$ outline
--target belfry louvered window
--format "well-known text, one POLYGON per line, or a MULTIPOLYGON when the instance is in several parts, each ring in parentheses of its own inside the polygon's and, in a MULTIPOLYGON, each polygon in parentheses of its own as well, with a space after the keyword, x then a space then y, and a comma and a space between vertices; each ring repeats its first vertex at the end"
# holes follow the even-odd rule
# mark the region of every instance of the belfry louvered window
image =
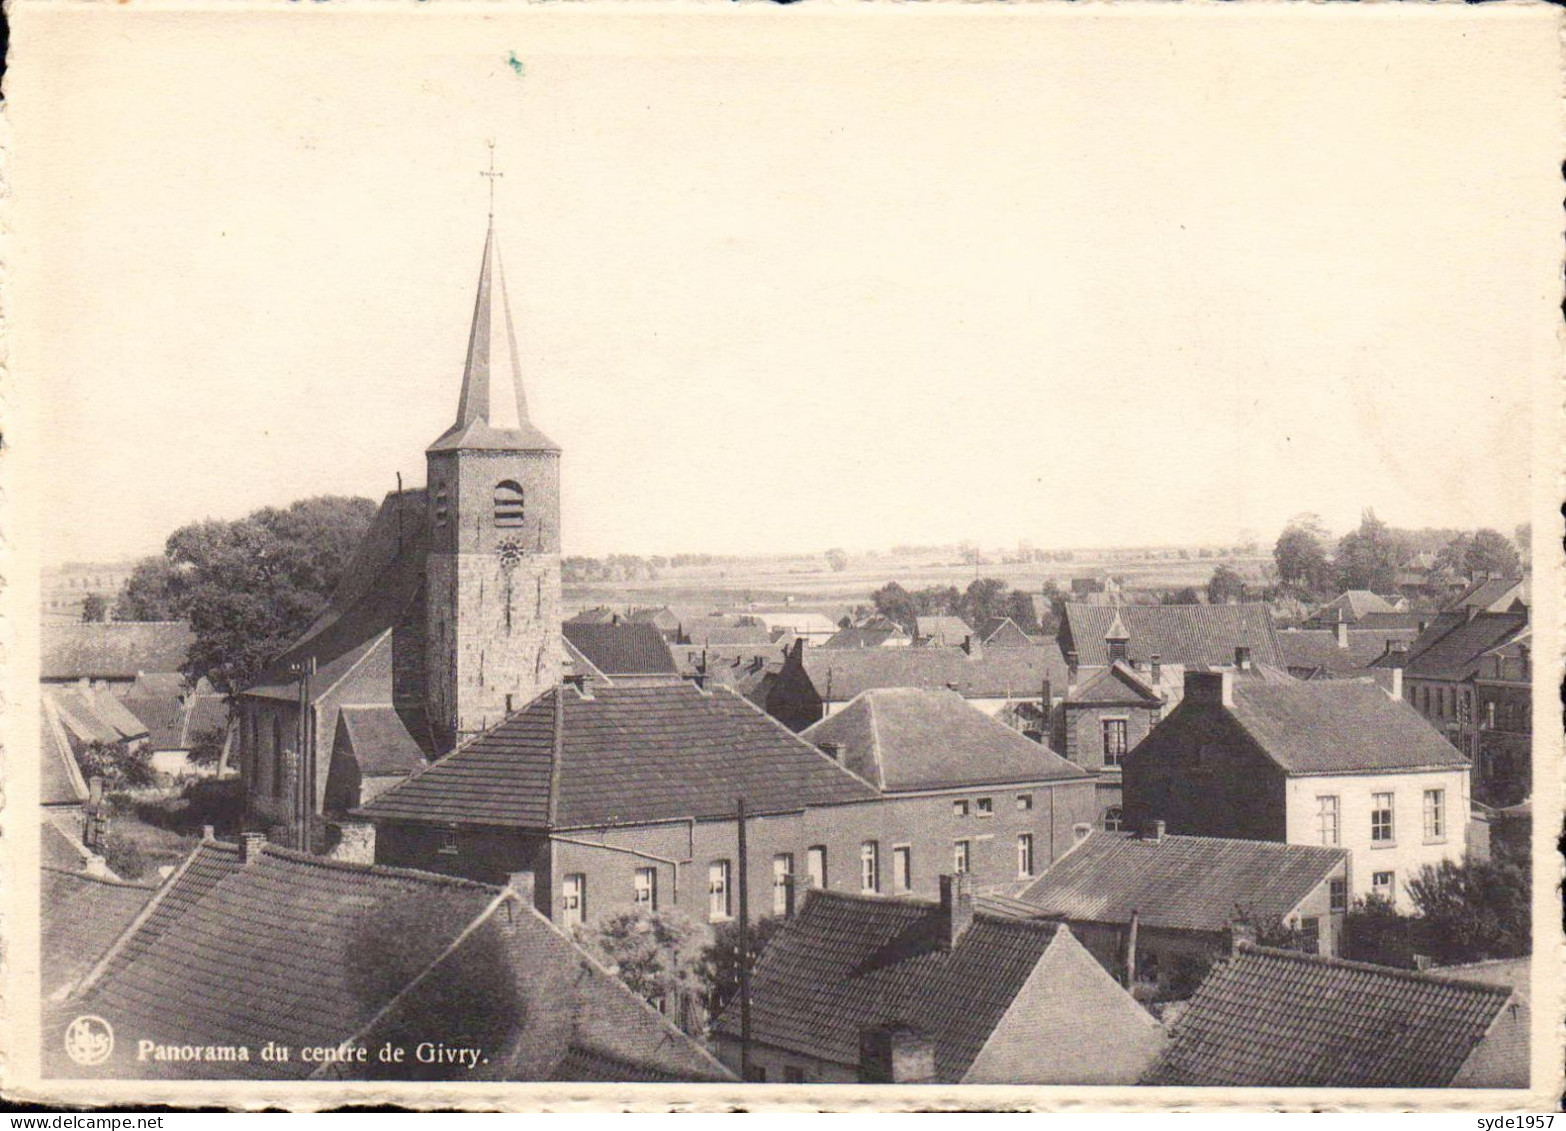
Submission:
POLYGON ((520 485, 510 479, 499 483, 495 489, 494 498, 494 518, 496 527, 519 527, 523 525, 525 517, 524 492, 520 485))

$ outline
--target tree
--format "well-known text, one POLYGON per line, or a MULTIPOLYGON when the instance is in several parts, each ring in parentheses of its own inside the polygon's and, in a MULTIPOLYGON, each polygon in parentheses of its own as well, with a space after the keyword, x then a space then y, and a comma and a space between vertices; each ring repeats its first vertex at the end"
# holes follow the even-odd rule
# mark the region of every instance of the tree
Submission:
POLYGON ((1521 562, 1517 547, 1500 533, 1492 529, 1484 528, 1473 532, 1460 534, 1445 545, 1437 554, 1437 565, 1463 577, 1474 578, 1481 575, 1490 576, 1515 577, 1521 573, 1521 562))
POLYGON ((1408 557, 1406 536, 1392 530, 1375 516, 1373 509, 1363 511, 1360 527, 1340 538, 1336 556, 1339 586, 1345 590, 1354 589, 1388 592, 1394 588, 1397 571, 1408 557))
POLYGON ((191 764, 203 767, 217 766, 221 759, 225 738, 225 730, 221 727, 207 727, 196 732, 192 735, 188 758, 191 764))
POLYGON ((139 564, 116 606, 140 619, 187 619, 195 636, 185 671, 193 682, 203 674, 224 694, 239 690, 294 640, 324 607, 376 512, 369 499, 323 496, 296 502, 287 508, 264 508, 235 521, 206 520, 177 529, 166 542, 164 557, 139 564))
POLYGON ((1527 868, 1511 861, 1465 859, 1461 864, 1446 860, 1435 866, 1426 865, 1408 884, 1409 896, 1422 915, 1417 931, 1419 950, 1444 965, 1518 956, 1529 953, 1531 942, 1530 876, 1527 868))
POLYGON ((1412 917, 1401 915, 1384 897, 1373 895, 1356 901, 1345 917, 1342 953, 1344 958, 1380 965, 1409 969, 1413 968, 1412 917))
POLYGON ((884 585, 872 593, 871 598, 877 613, 895 622, 911 635, 916 629, 917 610, 909 593, 897 582, 893 581, 884 585))
POLYGON ((576 941, 596 956, 634 992, 659 1008, 671 1008, 686 1032, 698 1032, 702 1026, 696 1019, 699 1011, 691 1007, 705 1001, 707 988, 701 972, 704 954, 700 927, 674 913, 648 911, 640 908, 576 927, 576 941))
POLYGON ((93 623, 104 622, 108 620, 108 605, 103 595, 92 593, 86 596, 83 601, 81 618, 83 623, 93 623))
MULTIPOLYGON (((740 983, 741 959, 738 922, 731 921, 720 924, 715 928, 713 942, 704 950, 700 971, 705 983, 708 1007, 715 1019, 738 994, 740 983)), ((747 933, 747 954, 752 969, 770 940, 786 920, 781 917, 765 917, 751 925, 747 933)))
POLYGON ((979 578, 970 583, 962 595, 956 611, 968 624, 976 629, 991 617, 1008 615, 1009 587, 1006 582, 993 578, 979 578))
POLYGON ((1160 599, 1160 604, 1167 605, 1190 605, 1199 604, 1201 600, 1197 590, 1193 587, 1188 586, 1165 592, 1160 599))
POLYGON ((1245 583, 1243 577, 1231 567, 1226 565, 1219 565, 1214 570, 1207 587, 1209 603, 1215 605, 1243 599, 1245 592, 1245 583))
POLYGON ((839 547, 827 550, 825 556, 832 572, 843 572, 847 567, 849 560, 847 552, 839 547))
POLYGON ((1273 552, 1279 578, 1283 583, 1311 592, 1318 592, 1330 585, 1330 568, 1325 549, 1326 533, 1317 515, 1305 514, 1293 518, 1280 535, 1273 552))
POLYGON ((95 741, 89 743, 77 753, 77 762, 84 778, 101 777, 109 788, 137 788, 151 785, 154 779, 150 761, 150 750, 144 745, 133 749, 123 741, 95 741))

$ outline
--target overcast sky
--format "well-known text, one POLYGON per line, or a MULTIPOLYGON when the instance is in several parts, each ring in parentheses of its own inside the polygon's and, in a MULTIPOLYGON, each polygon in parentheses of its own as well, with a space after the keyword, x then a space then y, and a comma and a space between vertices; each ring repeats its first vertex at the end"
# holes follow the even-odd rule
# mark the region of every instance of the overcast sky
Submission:
POLYGON ((497 220, 534 422, 564 447, 566 552, 803 551, 957 541, 1073 546, 1266 539, 1301 510, 1344 530, 1367 504, 1394 525, 1511 526, 1529 516, 1530 383, 1554 368, 1559 206, 1554 18, 1523 9, 788 7, 720 6, 699 14, 550 6, 480 17, 401 7, 397 24, 361 10, 174 16, 124 8, 35 12, 9 87, 16 120, 18 372, 41 460, 46 562, 154 553, 175 526, 324 492, 372 495, 423 481, 423 449, 453 418, 484 230, 486 138, 498 143, 497 220))

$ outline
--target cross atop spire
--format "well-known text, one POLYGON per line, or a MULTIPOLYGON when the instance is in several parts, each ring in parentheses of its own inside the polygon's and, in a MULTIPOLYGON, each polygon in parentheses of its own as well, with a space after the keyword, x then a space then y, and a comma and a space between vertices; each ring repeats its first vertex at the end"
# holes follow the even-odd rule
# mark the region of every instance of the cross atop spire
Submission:
POLYGON ((487 143, 489 150, 489 169, 485 171, 481 170, 479 175, 488 179, 489 183, 489 207, 488 214, 490 222, 493 222, 494 214, 495 180, 504 176, 504 172, 495 171, 495 142, 491 139, 487 143))

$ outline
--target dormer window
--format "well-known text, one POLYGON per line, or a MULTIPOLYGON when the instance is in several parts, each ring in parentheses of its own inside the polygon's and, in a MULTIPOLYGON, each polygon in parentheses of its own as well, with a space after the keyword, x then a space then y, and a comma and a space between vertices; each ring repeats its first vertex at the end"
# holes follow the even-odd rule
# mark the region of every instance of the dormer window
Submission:
POLYGON ((504 480, 496 486, 494 496, 494 525, 499 528, 513 528, 523 526, 525 518, 524 495, 522 487, 513 480, 504 480))

